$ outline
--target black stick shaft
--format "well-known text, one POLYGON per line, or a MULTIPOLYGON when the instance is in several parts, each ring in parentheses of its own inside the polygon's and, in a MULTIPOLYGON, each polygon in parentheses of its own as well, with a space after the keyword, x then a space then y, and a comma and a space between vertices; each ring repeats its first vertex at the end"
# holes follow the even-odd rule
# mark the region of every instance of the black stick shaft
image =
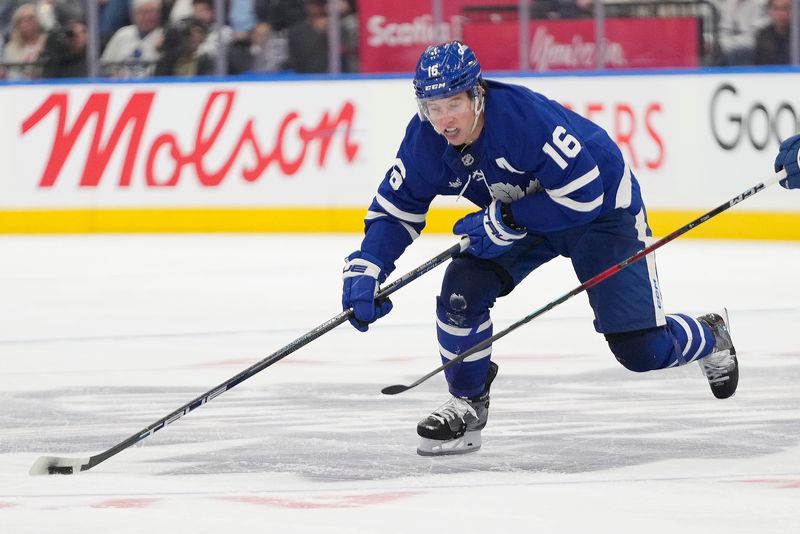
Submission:
MULTIPOLYGON (((103 452, 89 458, 89 462, 81 466, 81 471, 87 470, 102 462, 178 420, 185 415, 239 384, 331 330, 349 319, 353 312, 349 309, 340 313, 268 356, 210 390, 200 395, 184 405, 121 442, 103 452)), ((443 263, 466 248, 468 240, 462 239, 462 241, 437 255, 391 283, 379 291, 376 298, 387 297, 417 278, 443 263)))
POLYGON ((436 374, 461 362, 466 358, 478 352, 487 348, 494 342, 573 297, 609 278, 628 266, 701 224, 786 177, 786 171, 782 170, 763 182, 755 186, 681 227, 630 257, 598 274, 583 283, 579 286, 535 311, 455 357, 417 380, 409 385, 394 385, 383 388, 382 393, 389 395, 394 395, 408 390, 424 382, 436 374))

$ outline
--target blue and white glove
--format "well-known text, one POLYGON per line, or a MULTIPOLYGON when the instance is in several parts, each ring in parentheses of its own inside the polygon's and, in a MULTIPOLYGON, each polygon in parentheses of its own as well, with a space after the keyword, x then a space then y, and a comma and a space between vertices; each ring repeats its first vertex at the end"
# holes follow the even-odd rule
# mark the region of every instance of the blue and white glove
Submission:
POLYGON ((342 302, 343 310, 353 309, 353 313, 350 317, 349 321, 355 328, 363 332, 368 330, 369 324, 389 313, 393 306, 392 302, 387 298, 376 301, 375 297, 378 290, 378 280, 381 276, 383 265, 376 257, 364 252, 356 251, 346 258, 346 262, 343 271, 343 289, 342 302))
POLYGON ((466 252, 475 256, 487 259, 499 256, 508 251, 514 243, 527 235, 527 230, 512 221, 509 207, 494 199, 491 204, 484 210, 469 214, 455 223, 453 230, 455 234, 468 236, 470 244, 466 252))
POLYGON ((788 189, 800 188, 800 133, 787 139, 781 143, 778 154, 775 161, 774 166, 776 172, 786 168, 787 178, 780 181, 780 185, 788 189))

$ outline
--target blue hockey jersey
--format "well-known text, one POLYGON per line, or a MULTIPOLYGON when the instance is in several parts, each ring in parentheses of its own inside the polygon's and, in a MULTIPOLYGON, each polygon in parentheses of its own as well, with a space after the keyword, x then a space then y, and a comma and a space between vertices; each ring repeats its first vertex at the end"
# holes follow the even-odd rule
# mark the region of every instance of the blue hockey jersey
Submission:
POLYGON ((603 213, 619 208, 627 209, 636 214, 643 208, 638 184, 625 163, 618 147, 601 127, 554 101, 524 87, 489 80, 485 106, 485 120, 482 132, 475 142, 460 149, 452 146, 427 123, 416 116, 410 121, 393 165, 386 174, 369 208, 365 222, 365 235, 361 249, 384 262, 383 280, 394 268, 394 263, 423 229, 430 204, 437 195, 462 195, 481 208, 488 206, 493 199, 511 204, 511 211, 516 222, 528 228, 529 232, 549 233, 589 223, 603 213))

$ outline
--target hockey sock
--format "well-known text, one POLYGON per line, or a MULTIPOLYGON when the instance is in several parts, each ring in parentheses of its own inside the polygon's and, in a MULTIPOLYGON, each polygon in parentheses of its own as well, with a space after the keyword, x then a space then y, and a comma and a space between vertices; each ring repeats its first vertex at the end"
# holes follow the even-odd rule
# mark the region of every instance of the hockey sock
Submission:
MULTIPOLYGON (((493 331, 491 319, 488 312, 471 319, 462 316, 464 320, 454 324, 453 316, 448 314, 441 306, 437 306, 437 335, 442 362, 445 363, 471 347, 491 337, 493 331)), ((475 397, 480 395, 484 392, 491 353, 491 346, 467 358, 458 364, 445 370, 445 374, 451 395, 462 397, 475 397)))
POLYGON ((715 339, 713 334, 709 327, 696 319, 684 314, 671 314, 666 316, 668 326, 676 340, 681 350, 680 356, 673 362, 669 362, 668 367, 679 365, 683 365, 704 357, 713 351, 715 343, 715 339))
POLYGON ((644 372, 683 365, 704 357, 712 351, 715 341, 710 329, 706 325, 692 317, 682 314, 666 315, 667 322, 665 326, 623 333, 609 334, 605 336, 613 353, 619 362, 628 369, 637 372, 644 372))

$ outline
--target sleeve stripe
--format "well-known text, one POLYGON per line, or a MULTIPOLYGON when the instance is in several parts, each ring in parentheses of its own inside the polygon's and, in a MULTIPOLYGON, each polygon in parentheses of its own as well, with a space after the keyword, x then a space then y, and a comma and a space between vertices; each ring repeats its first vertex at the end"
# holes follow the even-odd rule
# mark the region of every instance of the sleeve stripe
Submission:
POLYGON ((406 230, 410 235, 412 239, 412 241, 417 239, 418 238, 420 234, 410 225, 409 224, 402 221, 399 221, 400 223, 406 230))
POLYGON ((551 198, 558 197, 563 197, 579 189, 599 177, 600 173, 599 169, 596 165, 594 168, 580 177, 576 178, 568 184, 558 189, 547 189, 546 191, 551 198))
POLYGON ((620 181, 616 195, 615 204, 615 208, 627 208, 630 206, 632 199, 632 186, 631 171, 629 165, 625 163, 623 176, 620 181))
POLYGON ((604 198, 602 193, 595 199, 588 202, 582 202, 576 201, 568 197, 556 197, 550 196, 553 201, 572 210, 580 212, 590 212, 602 205, 604 198))
MULTIPOLYGON (((412 239, 412 241, 417 239, 420 235, 418 231, 409 224, 403 221, 399 220, 397 222, 408 232, 412 239)), ((365 218, 365 221, 375 220, 383 217, 387 217, 389 216, 385 213, 369 210, 365 218)))
POLYGON ((378 212, 370 210, 368 210, 366 215, 365 220, 370 220, 377 219, 381 217, 386 217, 387 215, 386 213, 378 212))
POLYGON ((425 223, 427 212, 422 214, 415 214, 401 210, 395 206, 379 194, 376 194, 375 199, 378 204, 390 215, 398 219, 400 219, 410 223, 425 223))

